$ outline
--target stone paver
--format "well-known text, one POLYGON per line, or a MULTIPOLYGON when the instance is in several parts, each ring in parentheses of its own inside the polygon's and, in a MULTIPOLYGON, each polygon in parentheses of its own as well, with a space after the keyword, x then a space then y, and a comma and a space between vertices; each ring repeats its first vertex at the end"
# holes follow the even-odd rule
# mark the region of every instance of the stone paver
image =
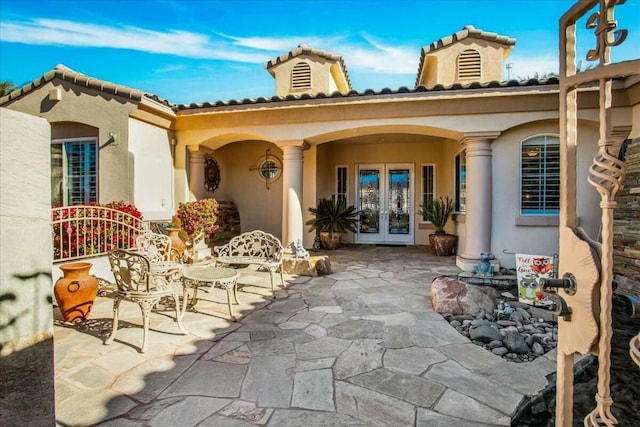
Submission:
POLYGON ((377 369, 377 370, 359 375, 349 379, 350 382, 414 404, 423 407, 431 407, 438 399, 445 389, 442 385, 412 375, 396 373, 383 369, 377 369))
POLYGON ((438 351, 429 348, 411 347, 413 348, 394 349, 386 350, 383 361, 384 367, 393 371, 415 375, 419 375, 426 371, 432 364, 441 362, 446 360, 446 356, 438 351))
POLYGON ((431 308, 430 283, 437 275, 458 273, 453 257, 435 258, 422 247, 395 248, 368 246, 347 246, 329 254, 334 273, 324 277, 286 277, 289 287, 279 288, 271 298, 269 273, 250 268, 240 269, 239 321, 231 323, 217 294, 199 301, 195 310, 186 312, 183 323, 190 335, 175 334, 176 325, 169 316, 153 313, 148 354, 138 353, 142 335, 137 307, 123 307, 117 340, 109 346, 102 345, 110 331, 112 299, 105 297, 97 298, 91 322, 70 327, 58 321, 55 326, 56 414, 60 425, 100 425, 111 426, 165 425, 233 427, 252 426, 474 426, 507 425, 525 395, 534 395, 546 385, 546 376, 555 370, 554 353, 525 364, 512 364, 472 344, 431 308))
POLYGON ((356 340, 337 358, 334 369, 336 379, 343 379, 376 369, 382 366, 382 356, 385 349, 375 340, 356 340))
POLYGON ((398 399, 387 396, 369 389, 344 382, 338 381, 336 384, 336 400, 338 413, 346 414, 359 419, 372 426, 410 426, 414 425, 415 415, 415 407, 411 404, 398 399))
POLYGON ((330 369, 322 369, 313 371, 299 372, 295 374, 292 402, 291 406, 306 409, 325 411, 334 411, 335 407, 333 399, 333 376, 330 369))
POLYGON ((289 407, 292 391, 293 382, 287 374, 287 370, 295 366, 295 357, 289 354, 280 355, 255 356, 252 360, 242 387, 242 397, 244 400, 255 401, 259 407, 276 407, 285 408, 289 407))

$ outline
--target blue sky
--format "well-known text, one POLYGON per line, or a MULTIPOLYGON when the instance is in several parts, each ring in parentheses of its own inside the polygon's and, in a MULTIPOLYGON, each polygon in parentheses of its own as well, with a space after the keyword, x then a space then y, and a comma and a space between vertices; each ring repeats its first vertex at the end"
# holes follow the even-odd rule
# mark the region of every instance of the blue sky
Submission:
MULTIPOLYGON (((0 0, 0 80, 20 85, 39 77, 59 63, 87 75, 153 93, 175 103, 185 103, 273 96, 275 83, 263 66, 267 61, 304 43, 343 56, 355 90, 414 87, 421 48, 438 39, 455 33, 467 25, 516 38, 516 46, 506 62, 512 64, 511 78, 530 78, 536 73, 558 72, 558 19, 573 4, 574 0, 457 0, 333 1, 271 0, 267 1, 147 0, 112 1, 70 0, 0 0)), ((612 59, 616 61, 640 58, 640 0, 629 0, 615 9, 619 27, 630 31, 623 45, 613 48, 612 59)), ((580 59, 596 44, 592 30, 586 31, 582 19, 578 35, 580 59)))

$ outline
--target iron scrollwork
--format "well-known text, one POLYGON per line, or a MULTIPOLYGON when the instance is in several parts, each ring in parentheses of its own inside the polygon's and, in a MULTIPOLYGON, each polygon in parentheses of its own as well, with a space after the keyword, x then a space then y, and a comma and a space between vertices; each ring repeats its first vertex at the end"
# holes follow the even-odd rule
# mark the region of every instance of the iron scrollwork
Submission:
POLYGON ((217 162, 212 158, 206 158, 205 161, 205 169, 204 184, 206 191, 214 193, 218 189, 220 182, 220 171, 217 162))

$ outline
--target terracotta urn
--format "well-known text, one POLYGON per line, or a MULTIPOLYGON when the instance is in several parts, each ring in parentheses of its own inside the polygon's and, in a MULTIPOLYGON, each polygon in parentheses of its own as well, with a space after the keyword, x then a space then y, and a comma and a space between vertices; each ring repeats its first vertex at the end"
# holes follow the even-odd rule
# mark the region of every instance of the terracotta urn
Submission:
POLYGON ((449 234, 438 234, 434 233, 429 235, 429 239, 430 245, 436 256, 448 256, 455 255, 455 251, 457 240, 457 236, 449 234))
POLYGON ((63 272, 64 276, 57 280, 54 286, 54 294, 64 320, 70 322, 76 322, 88 319, 98 291, 98 279, 90 274, 92 263, 86 262, 75 262, 61 265, 60 268, 63 272))
POLYGON ((186 245, 183 240, 179 237, 180 228, 176 228, 172 227, 173 228, 168 228, 166 229, 169 236, 171 240, 171 247, 181 253, 186 249, 186 245))
POLYGON ((334 250, 340 247, 340 243, 342 234, 336 232, 332 233, 328 232, 320 232, 319 234, 322 245, 323 248, 327 250, 334 250))

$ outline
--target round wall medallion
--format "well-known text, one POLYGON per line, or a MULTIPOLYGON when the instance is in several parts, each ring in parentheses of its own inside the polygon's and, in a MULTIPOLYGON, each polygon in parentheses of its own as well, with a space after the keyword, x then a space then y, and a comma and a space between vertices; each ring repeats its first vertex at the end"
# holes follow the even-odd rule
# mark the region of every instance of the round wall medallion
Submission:
POLYGON ((204 181, 205 189, 210 192, 214 192, 218 189, 220 182, 220 171, 217 162, 212 158, 207 158, 205 161, 205 172, 204 181))

